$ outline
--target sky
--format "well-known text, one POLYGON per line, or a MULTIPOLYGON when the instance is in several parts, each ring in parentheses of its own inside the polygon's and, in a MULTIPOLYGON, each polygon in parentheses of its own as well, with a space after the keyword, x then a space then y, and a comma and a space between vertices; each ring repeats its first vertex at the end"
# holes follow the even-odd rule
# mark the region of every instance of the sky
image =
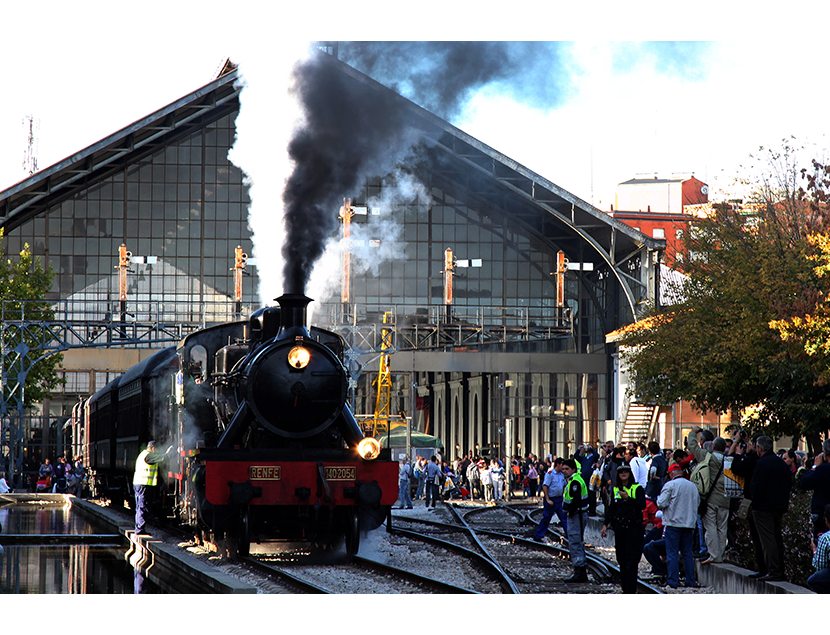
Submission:
POLYGON ((0 112, 0 191, 25 178, 26 116, 36 119, 37 160, 40 170, 58 162, 211 81, 227 57, 237 61, 249 85, 242 97, 244 107, 270 113, 269 134, 259 125, 241 125, 237 159, 273 209, 285 177, 284 147, 300 112, 287 94, 288 72, 312 40, 554 40, 549 58, 538 54, 512 76, 471 92, 449 119, 454 125, 580 198, 606 211, 612 206, 617 184, 635 177, 693 175, 710 185, 711 199, 734 195, 734 182, 761 147, 777 147, 785 137, 824 149, 830 121, 823 108, 827 90, 822 76, 824 7, 807 3, 793 16, 750 2, 719 3, 707 0, 672 11, 664 2, 594 3, 582 8, 564 8, 552 2, 527 2, 510 14, 502 3, 422 1, 390 15, 388 2, 321 2, 285 6, 259 2, 102 2, 83 0, 71 3, 48 1, 38 3, 4 2, 0 11, 0 54, 5 70, 0 112), (243 157, 245 147, 279 158, 254 165, 243 157))

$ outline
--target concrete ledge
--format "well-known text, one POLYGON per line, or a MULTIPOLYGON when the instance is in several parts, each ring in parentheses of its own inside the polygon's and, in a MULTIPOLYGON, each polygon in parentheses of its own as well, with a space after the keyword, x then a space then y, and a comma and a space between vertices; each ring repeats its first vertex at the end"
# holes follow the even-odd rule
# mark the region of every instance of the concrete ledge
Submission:
POLYGON ((697 581, 701 584, 712 587, 719 594, 814 594, 807 588, 787 582, 764 582, 747 576, 753 572, 729 563, 714 563, 702 566, 696 559, 695 566, 695 573, 697 581))
POLYGON ((223 573, 182 551, 148 535, 136 535, 132 529, 126 532, 131 546, 125 557, 134 568, 165 591, 179 594, 188 593, 256 594, 257 589, 227 574, 223 573))
POLYGON ((0 503, 7 504, 21 504, 34 503, 62 505, 68 503, 72 496, 67 494, 49 493, 41 493, 37 494, 25 492, 11 493, 0 494, 0 503))
POLYGON ((122 511, 117 511, 108 507, 99 505, 87 500, 68 496, 72 511, 98 524, 104 525, 111 529, 114 533, 119 533, 124 536, 127 529, 134 529, 134 519, 129 516, 126 509, 122 511))
POLYGON ((166 542, 174 539, 157 529, 153 530, 154 535, 143 534, 136 536, 134 530, 134 516, 126 509, 112 509, 81 499, 70 497, 73 511, 111 527, 128 541, 129 548, 124 558, 144 576, 166 592, 183 594, 208 593, 239 594, 257 593, 256 588, 216 569, 189 554, 166 542))

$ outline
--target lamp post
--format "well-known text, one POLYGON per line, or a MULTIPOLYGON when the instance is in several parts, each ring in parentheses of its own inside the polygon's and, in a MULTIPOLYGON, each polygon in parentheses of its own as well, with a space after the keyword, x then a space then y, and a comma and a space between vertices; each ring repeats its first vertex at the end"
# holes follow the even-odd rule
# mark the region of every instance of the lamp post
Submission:
POLYGON ((589 262, 571 262, 565 255, 564 251, 560 250, 557 253, 557 258, 556 271, 549 275, 556 275, 556 297, 557 319, 560 323, 564 323, 566 318, 565 309, 565 275, 568 270, 583 271, 593 271, 593 263, 589 262))
MULTIPOLYGON (((127 289, 127 273, 132 271, 129 267, 132 261, 132 253, 126 249, 126 244, 122 243, 119 248, 118 253, 118 265, 115 267, 118 271, 119 303, 120 322, 126 322, 127 310, 126 312, 127 289)), ((126 332, 122 330, 122 337, 126 337, 126 332)))
POLYGON ((250 261, 247 254, 243 252, 241 246, 236 246, 234 256, 234 266, 232 270, 234 273, 234 312, 237 319, 241 319, 242 307, 242 283, 243 275, 248 274, 246 268, 250 261))
POLYGON ((444 282, 444 302, 446 309, 446 318, 447 322, 452 322, 453 286, 453 276, 456 268, 477 267, 482 267, 482 259, 462 260, 455 259, 451 248, 445 249, 445 259, 443 272, 444 282))
MULTIPOLYGON (((128 315, 135 318, 135 315, 127 313, 127 294, 128 290, 127 273, 135 273, 134 269, 130 268, 132 264, 152 265, 158 262, 157 256, 134 256, 132 252, 128 251, 125 243, 121 243, 118 252, 118 264, 114 267, 118 272, 119 302, 119 306, 120 322, 126 323, 128 315)), ((126 338, 126 327, 122 325, 121 330, 122 337, 126 338)), ((151 277, 149 283, 148 297, 151 297, 151 277)))
POLYGON ((343 223, 343 237, 342 266, 341 299, 342 306, 344 313, 348 313, 348 309, 350 301, 350 271, 351 255, 350 250, 351 220, 354 215, 351 205, 351 198, 344 198, 344 204, 339 211, 339 217, 343 223))

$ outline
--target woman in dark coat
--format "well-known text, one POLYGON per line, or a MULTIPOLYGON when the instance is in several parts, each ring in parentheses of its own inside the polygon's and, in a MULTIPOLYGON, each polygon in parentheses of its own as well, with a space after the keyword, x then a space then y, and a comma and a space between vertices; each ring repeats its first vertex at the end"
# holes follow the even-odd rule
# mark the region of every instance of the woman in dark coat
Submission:
POLYGON ((614 529, 616 557, 620 568, 621 585, 623 593, 636 593, 638 569, 643 549, 643 512, 646 506, 645 490, 633 478, 630 466, 623 464, 616 469, 616 484, 611 493, 609 504, 606 508, 604 524, 600 533, 604 539, 607 535, 607 527, 610 526, 614 529))

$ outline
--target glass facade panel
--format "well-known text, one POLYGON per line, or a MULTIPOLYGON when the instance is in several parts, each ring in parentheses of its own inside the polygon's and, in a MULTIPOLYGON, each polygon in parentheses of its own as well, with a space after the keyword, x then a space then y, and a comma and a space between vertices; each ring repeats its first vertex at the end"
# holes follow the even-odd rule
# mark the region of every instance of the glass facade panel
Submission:
MULTIPOLYGON (((162 289, 175 288, 177 279, 194 279, 182 285, 185 302, 232 303, 233 283, 231 270, 234 245, 247 245, 250 253, 251 237, 247 222, 247 186, 243 184, 241 171, 229 163, 227 156, 234 134, 235 113, 224 117, 188 137, 168 145, 125 169, 83 190, 8 233, 5 239, 7 249, 18 252, 24 243, 36 246, 35 252, 49 256, 56 274, 51 292, 73 300, 112 300, 118 297, 118 248, 123 243, 134 256, 153 256, 158 259, 153 269, 153 295, 162 289), (205 259, 221 258, 222 262, 208 269, 215 274, 209 280, 200 278, 205 259), (212 201, 220 191, 220 204, 206 204, 203 193, 212 201), (213 246, 218 240, 224 245, 220 250, 213 246), (210 151, 201 153, 203 143, 210 151)), ((137 295, 149 296, 147 264, 133 263, 128 278, 128 304, 137 295)), ((251 268, 243 286, 243 304, 255 304, 258 300, 258 281, 256 268, 251 268)))
MULTIPOLYGON (((352 221, 360 235, 370 240, 396 234, 400 243, 383 251, 395 265, 360 260, 364 254, 357 249, 352 252, 351 302, 357 305, 380 305, 376 311, 384 311, 398 305, 421 305, 427 312, 439 309, 444 301, 444 250, 451 247, 456 260, 481 260, 479 267, 457 267, 453 276, 453 312, 459 319, 479 313, 493 316, 506 324, 544 326, 560 320, 556 309, 556 260, 560 242, 574 243, 572 230, 563 228, 563 235, 542 238, 516 221, 512 212, 517 203, 510 201, 511 208, 501 210, 490 200, 483 201, 480 194, 457 188, 451 194, 438 187, 432 187, 430 196, 421 195, 403 203, 374 208, 369 197, 377 192, 384 200, 386 184, 369 180, 352 198, 353 204, 370 206, 370 215, 355 215, 352 221)), ((617 312, 609 303, 626 301, 617 294, 605 290, 612 278, 602 264, 595 271, 566 273, 565 305, 576 313, 573 337, 551 345, 557 350, 582 351, 603 349, 606 317, 617 312)), ((321 305, 335 306, 339 301, 339 285, 331 284, 328 297, 315 299, 321 305)), ((214 227, 207 221, 204 225, 206 239, 223 234, 225 225, 214 227)), ((570 261, 580 261, 581 253, 566 253, 570 261)), ((636 276, 639 263, 632 263, 630 275, 636 276)), ((206 218, 210 218, 212 210, 209 203, 205 209, 206 218)), ((232 214, 219 214, 220 219, 233 218, 232 214)), ((385 237, 381 244, 390 245, 385 237)))

